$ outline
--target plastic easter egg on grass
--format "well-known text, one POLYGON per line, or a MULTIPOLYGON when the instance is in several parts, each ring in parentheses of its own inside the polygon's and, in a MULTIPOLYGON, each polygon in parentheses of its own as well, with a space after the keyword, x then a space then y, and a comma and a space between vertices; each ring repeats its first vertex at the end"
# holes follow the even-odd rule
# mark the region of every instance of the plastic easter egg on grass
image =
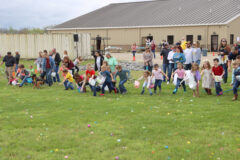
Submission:
POLYGON ((119 160, 119 157, 117 156, 116 155, 115 160, 119 160))
POLYGON ((88 128, 91 128, 91 126, 92 125, 88 124, 88 128))
POLYGON ((65 159, 69 159, 68 158, 67 154, 66 156, 64 156, 65 159))
POLYGON ((168 149, 168 146, 165 146, 165 149, 168 149))

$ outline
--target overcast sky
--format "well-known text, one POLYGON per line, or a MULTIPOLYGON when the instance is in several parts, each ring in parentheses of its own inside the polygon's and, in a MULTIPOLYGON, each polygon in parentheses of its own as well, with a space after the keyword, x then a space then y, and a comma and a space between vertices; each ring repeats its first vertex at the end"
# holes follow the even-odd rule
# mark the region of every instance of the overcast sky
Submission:
POLYGON ((26 27, 29 28, 35 27, 38 28, 42 28, 47 26, 59 24, 68 20, 79 16, 109 4, 112 3, 117 3, 137 1, 145 1, 143 0, 0 0, 0 28, 5 28, 12 27, 17 29, 26 27))

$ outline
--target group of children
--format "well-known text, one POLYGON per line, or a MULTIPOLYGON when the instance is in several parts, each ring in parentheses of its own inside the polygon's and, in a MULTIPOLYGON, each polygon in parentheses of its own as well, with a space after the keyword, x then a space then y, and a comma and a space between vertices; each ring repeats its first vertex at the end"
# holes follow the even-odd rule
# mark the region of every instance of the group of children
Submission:
MULTIPOLYGON (((88 64, 85 74, 81 75, 78 73, 79 69, 75 74, 71 68, 70 70, 64 62, 60 70, 64 79, 62 84, 64 85, 66 90, 70 89, 74 90, 74 81, 80 93, 86 92, 86 86, 89 86, 95 97, 100 90, 101 92, 100 96, 104 96, 106 89, 111 93, 113 91, 116 93, 126 94, 127 90, 124 85, 130 77, 130 70, 123 70, 119 64, 116 68, 116 72, 112 73, 111 70, 106 61, 104 61, 100 71, 97 75, 91 64, 88 64), (118 88, 116 86, 116 78, 119 76, 120 79, 118 88)), ((185 70, 182 63, 177 63, 177 67, 173 73, 171 77, 175 86, 173 94, 177 93, 180 86, 182 86, 184 92, 186 92, 186 83, 189 87, 193 92, 193 97, 199 97, 199 91, 200 81, 202 77, 202 86, 205 90, 208 95, 212 95, 212 88, 215 86, 217 96, 223 95, 223 91, 221 87, 222 78, 224 74, 224 69, 219 63, 219 59, 215 58, 213 61, 213 66, 212 68, 209 61, 205 61, 200 71, 199 65, 195 63, 192 64, 191 70, 185 70)), ((161 70, 158 64, 155 64, 152 73, 148 71, 144 71, 142 77, 135 81, 135 87, 138 88, 140 84, 139 81, 143 79, 144 81, 141 94, 144 94, 146 87, 148 90, 150 95, 153 95, 152 90, 154 88, 154 94, 158 93, 156 92, 158 87, 160 92, 162 88, 161 86, 165 76, 168 81, 168 76, 161 70)), ((9 82, 9 83, 14 84, 18 84, 20 88, 26 83, 34 83, 37 88, 39 88, 41 84, 44 84, 44 80, 42 80, 36 76, 37 70, 36 72, 30 64, 29 69, 25 69, 24 65, 20 65, 16 76, 13 75, 9 82), (20 83, 18 83, 18 79, 14 77, 19 77, 23 81, 20 83)), ((233 61, 232 83, 234 96, 233 101, 237 100, 238 96, 237 91, 240 84, 240 57, 238 57, 234 63, 233 61)), ((78 58, 79 63, 83 59, 78 58)))
MULTIPOLYGON (((224 70, 222 66, 218 64, 220 59, 216 58, 213 61, 213 66, 212 68, 209 61, 205 61, 200 71, 199 65, 197 63, 193 63, 191 67, 191 70, 185 70, 182 63, 177 63, 177 68, 173 73, 171 77, 172 80, 173 78, 173 83, 175 84, 175 88, 173 92, 173 95, 177 93, 179 87, 182 86, 184 92, 186 92, 186 84, 188 84, 190 89, 193 91, 193 97, 199 97, 199 91, 200 81, 202 77, 202 86, 208 95, 212 95, 212 89, 215 85, 216 93, 216 95, 219 96, 223 95, 223 91, 221 86, 221 82, 223 81, 224 70)), ((140 80, 144 79, 144 81, 141 94, 144 94, 146 87, 148 90, 150 95, 153 95, 152 90, 153 87, 155 95, 158 87, 160 92, 161 88, 161 85, 165 76, 168 80, 168 76, 159 68, 158 64, 155 64, 152 73, 148 71, 144 71, 143 76, 136 81, 135 83, 135 87, 138 88, 140 84, 140 80)), ((232 81, 231 86, 233 86, 233 90, 234 96, 232 100, 234 101, 237 100, 238 96, 237 91, 240 84, 240 57, 238 57, 236 61, 233 64, 232 81)))
POLYGON ((97 92, 101 92, 100 96, 104 96, 105 92, 105 90, 107 90, 111 93, 113 91, 116 93, 120 92, 122 94, 126 94, 127 90, 124 85, 130 77, 130 71, 128 70, 123 70, 121 66, 119 64, 116 68, 117 72, 116 73, 112 73, 110 68, 107 63, 105 61, 101 67, 101 70, 97 75, 91 64, 86 65, 86 70, 84 75, 81 75, 77 72, 73 75, 66 69, 63 70, 63 75, 64 79, 63 83, 65 87, 66 90, 71 89, 73 90, 74 88, 73 84, 75 80, 75 83, 79 92, 82 93, 86 92, 86 88, 88 85, 93 93, 93 97, 97 95, 97 92), (116 87, 116 79, 119 75, 120 80, 119 84, 119 88, 116 87))

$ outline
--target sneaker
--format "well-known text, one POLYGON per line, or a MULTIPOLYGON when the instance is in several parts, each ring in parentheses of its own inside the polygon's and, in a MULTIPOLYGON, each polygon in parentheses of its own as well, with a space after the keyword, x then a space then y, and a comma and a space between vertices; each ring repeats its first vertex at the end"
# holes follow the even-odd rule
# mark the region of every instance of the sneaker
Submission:
POLYGON ((220 92, 219 94, 220 96, 223 95, 223 92, 220 92))
POLYGON ((156 94, 156 91, 154 91, 154 94, 156 94))
POLYGON ((169 85, 169 81, 168 80, 167 85, 169 85))
POLYGON ((177 92, 176 88, 175 90, 174 88, 173 94, 176 94, 177 92))
POLYGON ((116 95, 117 92, 117 89, 115 87, 114 91, 116 95))
POLYGON ((141 93, 143 96, 144 92, 144 91, 142 91, 141 93))
POLYGON ((100 94, 100 96, 104 96, 104 94, 100 94))
POLYGON ((154 93, 150 93, 150 96, 154 95, 152 94, 154 93))

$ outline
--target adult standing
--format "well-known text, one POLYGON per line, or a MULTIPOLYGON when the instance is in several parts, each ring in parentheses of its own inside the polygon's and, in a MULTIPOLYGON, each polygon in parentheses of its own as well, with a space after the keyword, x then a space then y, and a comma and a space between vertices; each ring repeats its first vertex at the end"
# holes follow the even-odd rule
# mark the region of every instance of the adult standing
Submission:
POLYGON ((194 62, 193 57, 193 50, 191 46, 191 42, 187 42, 186 48, 187 47, 184 51, 184 53, 186 60, 184 64, 185 66, 185 70, 191 70, 192 63, 194 62))
POLYGON ((106 60, 107 62, 110 67, 112 73, 115 73, 116 65, 117 67, 118 63, 115 57, 112 57, 110 53, 107 53, 105 58, 105 62, 106 60))
POLYGON ((153 62, 153 54, 151 52, 149 47, 146 47, 146 50, 144 54, 143 55, 144 65, 144 69, 149 71, 152 72, 153 62))
POLYGON ((196 42, 194 42, 193 45, 193 59, 194 63, 198 64, 199 66, 201 62, 201 50, 199 41, 196 42))
POLYGON ((237 56, 239 56, 240 54, 240 46, 235 45, 237 46, 233 47, 231 52, 228 57, 228 72, 231 72, 231 65, 232 61, 235 61, 237 56))
MULTIPOLYGON (((156 44, 155 44, 154 40, 152 40, 151 45, 151 51, 153 54, 155 60, 156 57, 155 52, 156 48, 156 44)), ((165 78, 165 77, 164 76, 164 78, 165 78)))
POLYGON ((136 60, 135 55, 137 50, 137 46, 135 42, 131 47, 132 52, 133 56, 133 61, 135 61, 136 60))
POLYGON ((224 83, 227 83, 228 75, 228 58, 230 51, 231 53, 231 49, 230 47, 227 43, 227 42, 226 38, 222 38, 221 41, 218 54, 219 62, 219 64, 223 67, 224 71, 223 79, 224 83))
MULTIPOLYGON (((165 43, 163 44, 164 48, 162 50, 160 55, 163 56, 163 71, 166 75, 166 72, 168 72, 168 75, 170 71, 168 65, 169 67, 169 62, 168 57, 169 53, 171 50, 170 51, 168 43, 165 43)), ((166 77, 164 75, 164 83, 166 81, 166 77)))
POLYGON ((104 59, 104 56, 98 52, 97 52, 92 56, 94 56, 95 62, 95 71, 99 71, 100 72, 101 71, 101 67, 103 63, 104 59))
POLYGON ((42 69, 43 74, 44 72, 43 78, 46 74, 46 80, 49 86, 51 86, 53 83, 52 79, 51 74, 54 70, 55 63, 52 57, 48 55, 47 51, 45 49, 44 52, 43 60, 42 69))
POLYGON ((9 79, 10 81, 12 75, 15 70, 16 60, 12 55, 11 52, 7 52, 7 55, 4 57, 2 62, 1 65, 4 63, 5 63, 5 70, 6 76, 8 80, 9 83, 9 79))
POLYGON ((182 50, 181 46, 177 46, 179 47, 176 47, 176 52, 173 56, 174 68, 175 71, 177 69, 177 65, 179 62, 183 64, 185 61, 186 63, 186 59, 184 54, 183 53, 183 48, 182 50))
POLYGON ((20 55, 18 51, 15 52, 15 57, 16 63, 15 72, 17 72, 20 59, 20 55))
POLYGON ((55 62, 54 72, 56 73, 56 77, 53 77, 53 81, 55 82, 57 82, 55 81, 60 82, 60 79, 58 71, 59 73, 59 66, 61 62, 61 58, 60 55, 56 50, 56 49, 55 47, 52 51, 53 55, 52 57, 55 62))
POLYGON ((39 56, 35 62, 35 63, 37 66, 37 71, 40 72, 42 68, 43 57, 43 53, 41 50, 39 53, 39 56))
POLYGON ((176 52, 176 47, 175 45, 169 53, 168 56, 169 65, 168 63, 168 79, 169 77, 167 84, 169 84, 171 80, 171 76, 174 68, 174 64, 173 57, 176 52))

